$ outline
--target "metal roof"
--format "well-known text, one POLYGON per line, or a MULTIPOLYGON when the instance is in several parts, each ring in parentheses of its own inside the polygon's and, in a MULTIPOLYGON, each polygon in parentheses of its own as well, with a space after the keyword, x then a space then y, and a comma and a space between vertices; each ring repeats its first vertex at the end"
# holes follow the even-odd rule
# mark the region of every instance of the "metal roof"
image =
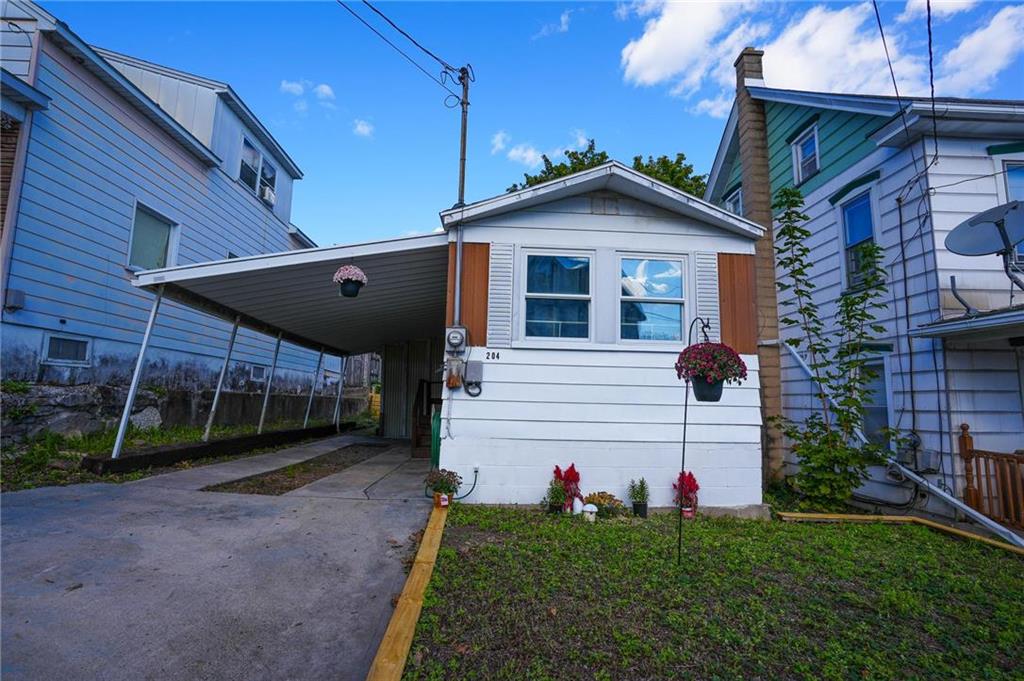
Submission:
POLYGON ((959 317, 941 320, 920 326, 910 332, 910 336, 924 338, 956 338, 966 340, 990 340, 1024 336, 1024 306, 1019 305, 959 317))
POLYGON ((164 285, 164 296, 231 321, 238 314, 243 325, 274 336, 280 331, 284 340, 313 349, 345 355, 378 350, 384 343, 441 336, 444 329, 448 263, 448 235, 437 234, 358 244, 292 251, 138 272, 132 285, 153 291, 164 285), (352 263, 364 270, 369 281, 356 298, 341 298, 331 277, 339 266, 352 263))

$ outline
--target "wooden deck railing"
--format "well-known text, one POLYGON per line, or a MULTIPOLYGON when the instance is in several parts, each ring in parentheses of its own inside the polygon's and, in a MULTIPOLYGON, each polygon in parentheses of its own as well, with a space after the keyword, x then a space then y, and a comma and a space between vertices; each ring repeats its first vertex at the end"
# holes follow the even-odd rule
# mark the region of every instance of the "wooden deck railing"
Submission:
POLYGON ((959 440, 960 454, 964 462, 966 485, 964 501, 970 506, 1000 523, 1024 530, 1024 453, 1001 453, 975 449, 968 424, 962 424, 959 440))

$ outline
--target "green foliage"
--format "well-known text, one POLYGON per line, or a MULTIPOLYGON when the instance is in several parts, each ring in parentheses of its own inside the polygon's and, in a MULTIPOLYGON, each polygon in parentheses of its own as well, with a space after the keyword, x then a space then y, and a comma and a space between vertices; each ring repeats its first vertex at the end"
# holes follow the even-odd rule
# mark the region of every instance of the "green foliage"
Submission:
POLYGON ((592 504, 597 507, 597 518, 610 518, 626 514, 624 503, 611 493, 604 491, 598 491, 586 495, 584 499, 584 504, 592 504))
MULTIPOLYGON (((690 194, 696 196, 702 196, 706 186, 706 176, 694 174, 693 164, 686 163, 686 154, 678 153, 673 160, 664 155, 656 158, 648 156, 646 160, 641 156, 635 156, 632 165, 635 170, 690 194)), ((512 192, 573 174, 608 162, 610 158, 607 152, 596 150, 595 140, 591 139, 583 150, 565 150, 566 161, 555 164, 546 154, 542 156, 543 168, 536 174, 525 173, 522 184, 516 183, 510 186, 507 191, 512 192)))
POLYGON ((425 480, 425 484, 432 492, 450 495, 454 495, 458 490, 462 483, 462 479, 456 472, 444 469, 436 469, 430 471, 425 480))
POLYGON ((645 478, 642 477, 638 480, 630 480, 628 487, 628 495, 631 501, 635 503, 647 503, 649 499, 649 487, 645 478))
POLYGON ((884 448, 876 444, 863 444, 856 435, 864 421, 865 407, 872 399, 868 385, 876 376, 867 364, 871 358, 868 343, 886 330, 876 322, 878 311, 883 308, 886 289, 881 248, 873 243, 864 244, 860 250, 861 283, 857 288, 846 291, 839 298, 832 328, 827 327, 814 296, 817 284, 812 280, 809 242, 811 233, 805 226, 808 216, 802 212, 803 198, 796 188, 784 188, 778 191, 773 205, 779 226, 776 231, 777 261, 782 274, 777 284, 780 291, 790 293, 791 298, 783 303, 788 308, 780 319, 781 326, 798 329, 799 335, 788 342, 803 353, 814 376, 816 410, 802 422, 795 422, 783 416, 774 417, 773 421, 790 441, 800 463, 800 470, 793 480, 803 497, 801 507, 806 510, 835 510, 843 507, 853 492, 866 478, 867 466, 882 461, 884 448))
POLYGON ((567 496, 564 487, 560 481, 556 480, 552 480, 549 484, 547 492, 544 497, 543 502, 548 505, 553 505, 564 506, 567 496))
POLYGON ((25 381, 6 379, 0 382, 0 392, 11 394, 24 394, 28 393, 31 384, 25 381))
POLYGON ((1021 557, 980 542, 960 540, 922 527, 867 523, 824 525, 698 517, 684 526, 682 565, 676 566, 676 514, 653 514, 649 520, 628 519, 592 524, 529 511, 461 504, 451 509, 404 673, 404 679, 831 679, 1019 679, 1024 663, 1024 571, 1021 557))
POLYGON ((4 408, 3 413, 4 418, 12 422, 18 422, 37 413, 39 407, 34 404, 25 404, 21 405, 14 405, 4 408))

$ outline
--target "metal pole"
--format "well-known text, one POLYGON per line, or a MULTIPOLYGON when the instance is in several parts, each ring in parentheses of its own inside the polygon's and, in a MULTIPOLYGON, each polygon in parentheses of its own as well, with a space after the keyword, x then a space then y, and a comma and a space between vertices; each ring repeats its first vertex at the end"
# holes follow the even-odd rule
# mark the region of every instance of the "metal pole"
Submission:
POLYGON ((342 356, 340 365, 337 395, 334 413, 334 422, 336 427, 336 431, 340 433, 340 421, 342 397, 343 392, 346 357, 342 356))
POLYGON ((230 361, 240 321, 240 317, 236 315, 230 337, 226 355, 219 375, 215 393, 208 418, 202 438, 202 442, 208 442, 213 424, 222 389, 222 387, 230 361))
POLYGON ((687 432, 688 416, 689 378, 686 378, 684 386, 685 393, 684 400, 684 417, 682 441, 682 447, 680 477, 677 483, 680 487, 678 491, 679 495, 679 507, 677 510, 678 537, 677 544, 677 567, 681 565, 682 533, 682 514, 683 504, 681 484, 682 486, 682 476, 685 471, 686 436, 687 432))
MULTIPOLYGON (((470 72, 468 67, 462 67, 459 71, 459 81, 462 87, 461 110, 462 108, 461 123, 459 181, 457 207, 465 206, 465 181, 469 94, 470 72)), ((457 227, 455 277, 453 300, 453 323, 457 326, 461 325, 462 274, 463 252, 463 226, 461 222, 457 227)))
POLYGON ((153 303, 144 333, 132 379, 130 384, 125 406, 123 411, 111 456, 114 459, 118 458, 121 452, 128 427, 132 410, 141 376, 144 360, 144 355, 150 340, 158 311, 164 292, 164 284, 158 288, 156 297, 153 303))
POLYGON ((321 366, 324 355, 323 349, 321 349, 313 379, 311 390, 305 413, 303 428, 307 428, 312 405, 316 389, 321 366))
POLYGON ((282 332, 278 332, 271 369, 267 379, 267 383, 265 391, 257 433, 261 434, 264 426, 266 413, 268 407, 273 378, 275 374, 281 342, 282 332))

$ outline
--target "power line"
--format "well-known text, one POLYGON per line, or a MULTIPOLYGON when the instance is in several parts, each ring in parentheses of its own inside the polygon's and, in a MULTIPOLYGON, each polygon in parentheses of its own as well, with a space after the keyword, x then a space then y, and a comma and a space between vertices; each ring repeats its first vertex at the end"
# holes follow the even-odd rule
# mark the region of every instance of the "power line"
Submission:
MULTIPOLYGON (((902 99, 900 95, 893 65, 890 56, 878 5, 877 0, 872 0, 875 15, 883 46, 895 93, 906 138, 909 142, 910 134, 902 99)), ((911 154, 914 162, 915 172, 917 172, 917 160, 915 155, 911 154)))
POLYGON ((363 3, 416 46, 422 51, 440 64, 443 68, 452 73, 459 73, 457 69, 425 47, 388 17, 367 0, 363 0, 363 3))
POLYGON ((931 4, 931 0, 926 0, 929 67, 929 74, 933 137, 934 150, 933 163, 938 160, 938 146, 937 125, 934 74, 934 63, 932 21, 931 4))
POLYGON ((441 79, 430 72, 373 26, 341 0, 336 0, 336 2, 376 35, 408 61, 431 80, 448 92, 452 96, 461 101, 461 96, 448 87, 441 79))

